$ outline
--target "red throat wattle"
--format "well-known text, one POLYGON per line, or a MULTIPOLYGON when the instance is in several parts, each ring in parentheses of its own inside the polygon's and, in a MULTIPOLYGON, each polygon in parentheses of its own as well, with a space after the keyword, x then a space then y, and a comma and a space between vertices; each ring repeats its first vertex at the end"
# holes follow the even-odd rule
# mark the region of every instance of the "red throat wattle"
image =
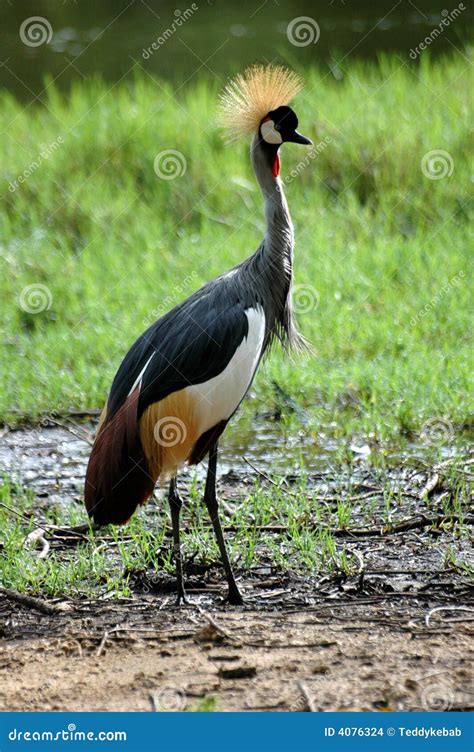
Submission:
POLYGON ((278 177, 280 174, 280 162, 279 158, 278 153, 276 153, 273 160, 272 169, 272 173, 274 177, 278 177))

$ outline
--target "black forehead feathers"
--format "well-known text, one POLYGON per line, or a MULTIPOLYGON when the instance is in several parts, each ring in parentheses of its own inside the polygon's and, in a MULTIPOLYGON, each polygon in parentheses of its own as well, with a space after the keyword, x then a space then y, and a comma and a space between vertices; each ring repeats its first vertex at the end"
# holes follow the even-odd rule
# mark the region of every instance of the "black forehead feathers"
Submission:
POLYGON ((281 130, 286 131, 295 131, 298 125, 298 119, 294 111, 289 106, 281 106, 270 112, 267 115, 274 121, 275 125, 279 125, 281 130))

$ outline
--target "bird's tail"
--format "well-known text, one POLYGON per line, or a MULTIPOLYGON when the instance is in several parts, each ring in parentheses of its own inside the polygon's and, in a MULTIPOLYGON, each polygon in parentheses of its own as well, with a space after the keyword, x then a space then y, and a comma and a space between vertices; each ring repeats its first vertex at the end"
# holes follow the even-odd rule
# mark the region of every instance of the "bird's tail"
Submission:
POLYGON ((122 524, 128 521, 139 504, 141 504, 152 494, 155 482, 149 471, 148 461, 144 453, 140 437, 137 416, 138 399, 140 390, 136 388, 111 418, 107 416, 99 427, 88 464, 85 486, 85 504, 89 515, 98 525, 113 524, 122 524))

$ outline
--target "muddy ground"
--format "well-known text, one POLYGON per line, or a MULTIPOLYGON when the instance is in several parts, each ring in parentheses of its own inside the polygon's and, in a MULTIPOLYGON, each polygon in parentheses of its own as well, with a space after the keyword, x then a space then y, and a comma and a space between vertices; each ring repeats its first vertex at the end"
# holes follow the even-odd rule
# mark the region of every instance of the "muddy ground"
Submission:
MULTIPOLYGON (((354 516, 348 529, 332 530, 353 561, 350 573, 339 570, 309 578, 279 570, 270 560, 252 568, 237 568, 237 577, 247 604, 236 608, 223 604, 223 573, 218 563, 189 562, 187 576, 190 605, 175 607, 172 577, 146 570, 133 573, 131 598, 118 601, 108 597, 21 601, 16 593, 0 593, 0 710, 291 710, 295 711, 380 710, 474 710, 472 671, 474 652, 474 594, 467 570, 445 560, 448 546, 465 561, 472 561, 472 508, 466 500, 462 524, 471 530, 470 540, 454 536, 455 514, 446 514, 446 495, 451 492, 443 469, 410 462, 391 467, 386 480, 405 491, 406 505, 393 513, 389 526, 354 516)), ((35 492, 40 503, 72 503, 79 500, 88 447, 81 427, 74 436, 68 428, 49 428, 4 433, 0 454, 3 469, 35 492)), ((381 477, 362 459, 349 469, 335 468, 328 448, 313 476, 314 491, 330 503, 334 489, 359 491, 361 508, 370 492, 376 496, 381 477)), ((229 505, 244 492, 255 473, 243 460, 235 463, 235 449, 223 456, 219 489, 229 505)), ((246 454, 264 475, 266 466, 257 452, 246 454)), ((51 539, 52 548, 66 546, 64 539, 51 539)), ((275 533, 268 527, 261 536, 275 533)))
POLYGON ((428 596, 414 597, 374 598, 361 593, 357 596, 321 601, 319 605, 284 610, 277 601, 273 608, 245 609, 183 607, 178 611, 165 601, 146 595, 137 601, 117 604, 86 603, 74 604, 72 613, 41 615, 2 603, 3 642, 0 651, 0 710, 101 710, 132 711, 202 709, 204 698, 215 698, 211 707, 217 710, 291 710, 295 711, 376 710, 473 710, 474 702, 472 680, 474 626, 468 612, 435 612, 426 626, 426 616, 436 604, 447 600, 428 596))

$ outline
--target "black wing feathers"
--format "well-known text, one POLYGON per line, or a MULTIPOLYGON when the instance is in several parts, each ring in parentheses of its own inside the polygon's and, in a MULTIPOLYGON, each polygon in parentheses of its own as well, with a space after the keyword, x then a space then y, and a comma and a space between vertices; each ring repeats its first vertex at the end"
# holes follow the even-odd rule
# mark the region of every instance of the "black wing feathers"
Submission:
POLYGON ((109 420, 124 402, 145 364, 153 356, 142 377, 138 410, 139 417, 149 405, 162 399, 173 392, 194 384, 202 383, 216 376, 224 370, 241 342, 248 333, 248 320, 242 304, 238 301, 233 304, 215 288, 211 294, 192 298, 171 311, 152 325, 134 344, 122 363, 113 382, 109 399, 108 414, 109 420))
MULTIPOLYGON (((108 401, 107 415, 96 437, 87 469, 85 496, 87 510, 98 524, 123 523, 132 515, 137 506, 145 501, 152 493, 156 479, 151 477, 139 434, 139 423, 141 415, 148 406, 187 386, 204 382, 216 376, 224 370, 248 331, 248 320, 239 293, 222 279, 211 283, 153 324, 134 344, 123 361, 114 379, 108 401)), ((224 425, 220 424, 198 440, 190 461, 198 462, 208 449, 210 443, 223 429, 224 425)))

